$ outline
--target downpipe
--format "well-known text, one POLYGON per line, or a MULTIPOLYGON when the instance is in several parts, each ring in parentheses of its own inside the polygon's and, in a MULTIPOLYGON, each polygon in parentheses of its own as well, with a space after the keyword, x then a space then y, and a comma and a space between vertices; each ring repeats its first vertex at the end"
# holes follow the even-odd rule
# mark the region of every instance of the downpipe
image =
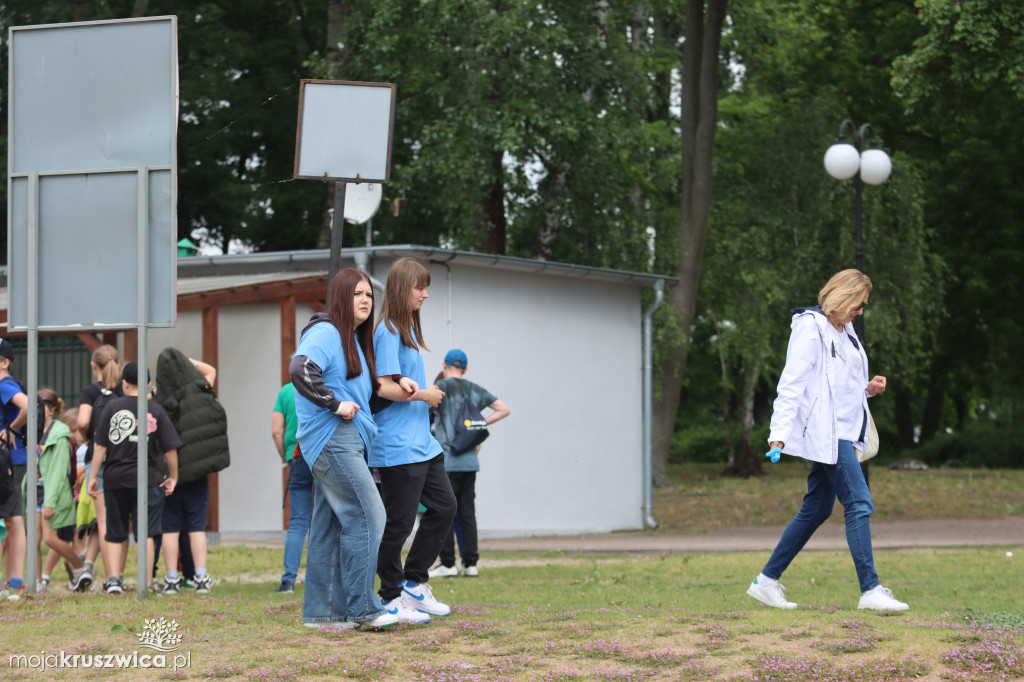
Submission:
POLYGON ((643 332, 643 405, 642 409, 643 427, 643 521, 645 529, 655 529, 658 525, 653 516, 653 348, 653 316, 664 301, 665 280, 659 280, 652 285, 656 298, 644 313, 643 332))

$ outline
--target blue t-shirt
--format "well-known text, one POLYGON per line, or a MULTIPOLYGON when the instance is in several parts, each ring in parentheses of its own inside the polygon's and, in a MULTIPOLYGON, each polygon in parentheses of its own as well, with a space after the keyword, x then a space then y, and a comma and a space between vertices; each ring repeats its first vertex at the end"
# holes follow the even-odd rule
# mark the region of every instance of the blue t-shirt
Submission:
MULTIPOLYGON (((300 339, 296 354, 306 356, 322 370, 322 377, 326 385, 339 401, 354 401, 360 408, 353 420, 368 452, 371 448, 377 434, 377 427, 371 415, 369 403, 372 388, 368 369, 361 347, 359 353, 362 371, 357 377, 346 379, 348 369, 337 328, 331 323, 319 323, 310 328, 300 339)), ((343 418, 325 408, 315 405, 296 391, 295 396, 295 405, 298 424, 296 435, 305 461, 311 468, 343 418)))
MULTIPOLYGON (((374 416, 379 431, 378 436, 369 452, 369 466, 374 467, 389 467, 426 461, 442 453, 442 448, 430 433, 429 408, 425 402, 417 400, 409 402, 395 402, 374 416)), ((397 333, 390 331, 383 321, 377 327, 374 338, 374 350, 378 376, 385 376, 398 374, 410 378, 422 388, 427 386, 423 360, 418 350, 405 346, 397 333)))
MULTIPOLYGON (((14 396, 22 392, 18 382, 12 378, 4 378, 0 383, 0 400, 3 404, 2 408, 8 424, 12 423, 20 413, 20 408, 12 402, 14 396)), ((25 465, 27 460, 25 445, 20 437, 15 436, 15 445, 11 453, 11 465, 25 465)), ((37 419, 42 419, 42 415, 37 415, 37 419)), ((5 428, 0 423, 0 429, 5 428)))

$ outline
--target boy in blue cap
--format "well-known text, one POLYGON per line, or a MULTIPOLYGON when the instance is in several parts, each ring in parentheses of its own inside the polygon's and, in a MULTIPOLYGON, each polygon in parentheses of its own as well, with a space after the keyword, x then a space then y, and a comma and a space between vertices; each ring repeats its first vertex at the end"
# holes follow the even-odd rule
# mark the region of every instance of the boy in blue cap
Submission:
MULTIPOLYGON (((467 354, 459 349, 452 349, 445 355, 442 374, 443 378, 436 383, 446 396, 438 408, 435 426, 435 437, 444 450, 446 471, 457 501, 457 522, 461 527, 462 576, 478 577, 477 529, 475 511, 475 479, 480 468, 477 447, 457 454, 452 447, 456 429, 455 423, 464 405, 467 401, 481 411, 486 408, 493 410, 483 418, 488 426, 508 416, 510 411, 506 404, 481 386, 464 379, 468 364, 467 354)), ((440 565, 429 572, 430 578, 455 577, 460 573, 455 566, 455 528, 449 532, 439 555, 440 565)))

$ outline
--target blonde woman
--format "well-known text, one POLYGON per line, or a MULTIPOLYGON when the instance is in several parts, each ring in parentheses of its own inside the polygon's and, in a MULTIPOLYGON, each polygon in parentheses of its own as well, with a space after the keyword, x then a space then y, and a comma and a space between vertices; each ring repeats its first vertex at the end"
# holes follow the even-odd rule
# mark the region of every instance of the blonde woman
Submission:
POLYGON ((772 416, 769 443, 783 453, 812 461, 802 508, 787 527, 768 562, 746 591, 748 595, 773 608, 795 609, 798 605, 786 599, 779 579, 816 530, 830 516, 837 497, 844 508, 847 540, 857 573, 861 593, 858 609, 905 611, 909 606, 895 599, 890 591, 880 584, 874 565, 870 531, 870 516, 873 511, 872 498, 854 449, 865 449, 871 423, 867 399, 886 391, 885 376, 869 377, 867 356, 851 322, 865 311, 872 287, 869 277, 852 268, 835 274, 818 294, 818 307, 792 309, 792 332, 772 416))
MULTIPOLYGON (((92 353, 91 368, 95 381, 83 388, 79 400, 78 425, 81 432, 85 434, 88 445, 85 458, 85 477, 88 481, 91 472, 96 426, 106 404, 123 395, 120 379, 121 371, 117 349, 109 345, 101 345, 92 353)), ((98 532, 97 541, 88 545, 85 558, 87 565, 92 566, 98 553, 102 555, 105 578, 102 589, 107 590, 110 579, 118 577, 110 571, 111 562, 107 543, 104 538, 106 533, 106 508, 104 500, 103 473, 101 469, 98 473, 99 492, 94 501, 98 532)))

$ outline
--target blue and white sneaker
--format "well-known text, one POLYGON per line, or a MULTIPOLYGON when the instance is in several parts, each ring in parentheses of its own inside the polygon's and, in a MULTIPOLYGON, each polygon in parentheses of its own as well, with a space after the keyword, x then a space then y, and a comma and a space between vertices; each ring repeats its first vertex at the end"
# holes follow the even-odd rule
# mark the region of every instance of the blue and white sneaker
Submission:
POLYGON ((451 611, 450 607, 439 601, 433 596, 431 587, 425 583, 418 583, 411 581, 405 581, 402 598, 408 607, 435 616, 448 616, 451 611))
POLYGON ((383 608, 390 614, 399 618, 398 622, 409 625, 423 625, 431 623, 431 619, 429 614, 410 608, 404 599, 404 594, 395 599, 388 601, 382 601, 383 608))

